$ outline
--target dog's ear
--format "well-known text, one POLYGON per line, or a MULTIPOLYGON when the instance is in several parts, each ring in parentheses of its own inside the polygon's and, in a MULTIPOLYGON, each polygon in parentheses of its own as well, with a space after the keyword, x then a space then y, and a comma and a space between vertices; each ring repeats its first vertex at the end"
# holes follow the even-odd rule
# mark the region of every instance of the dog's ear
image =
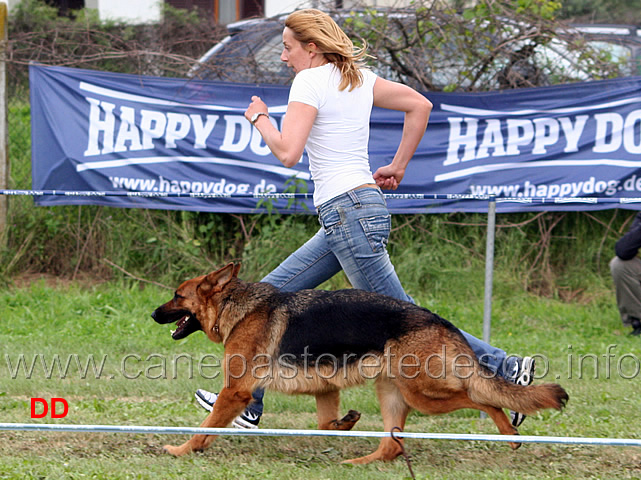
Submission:
POLYGON ((232 272, 233 277, 237 277, 239 272, 241 268, 241 262, 234 264, 234 268, 233 273, 232 272))
POLYGON ((205 276, 197 288, 199 294, 203 296, 208 296, 220 292, 229 281, 236 276, 240 265, 235 265, 231 263, 224 267, 205 276))

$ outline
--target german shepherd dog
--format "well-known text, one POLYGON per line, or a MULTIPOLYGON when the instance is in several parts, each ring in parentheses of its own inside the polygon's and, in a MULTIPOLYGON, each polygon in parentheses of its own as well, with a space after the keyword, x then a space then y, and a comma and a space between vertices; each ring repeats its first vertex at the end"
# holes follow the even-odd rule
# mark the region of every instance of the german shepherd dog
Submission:
MULTIPOLYGON (((339 420, 339 391, 374 379, 385 431, 404 427, 407 415, 413 408, 425 414, 441 414, 464 408, 477 409, 488 413, 502 435, 518 434, 502 409, 507 408, 527 415, 546 408, 562 409, 568 399, 567 392, 558 384, 519 386, 498 377, 479 364, 470 346, 455 326, 424 308, 386 296, 355 289, 335 291, 309 290, 286 294, 268 283, 248 283, 237 278, 240 265, 231 263, 217 271, 183 282, 171 300, 154 311, 151 317, 160 324, 177 323, 171 337, 179 340, 200 329, 214 342, 224 344, 224 385, 212 410, 200 427, 227 427, 252 400, 252 392, 257 388, 267 388, 291 394, 312 394, 316 399, 319 429, 350 430, 361 416, 353 410, 339 420)), ((384 437, 374 453, 346 462, 362 464, 377 460, 392 460, 402 453, 402 448, 391 437, 384 437)), ((181 446, 164 446, 165 451, 178 456, 205 449, 216 436, 196 435, 181 446)), ((518 448, 519 443, 511 443, 512 448, 518 448)))

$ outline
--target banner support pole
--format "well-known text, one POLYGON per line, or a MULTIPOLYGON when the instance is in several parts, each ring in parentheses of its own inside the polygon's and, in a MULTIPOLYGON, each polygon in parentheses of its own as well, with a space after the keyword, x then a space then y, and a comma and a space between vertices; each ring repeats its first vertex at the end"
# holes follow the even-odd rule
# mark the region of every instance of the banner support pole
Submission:
MULTIPOLYGON (((0 189, 4 189, 9 188, 9 160, 8 156, 7 99, 6 62, 6 51, 8 39, 8 6, 6 2, 0 0, 0 189)), ((0 247, 5 245, 8 237, 8 197, 4 196, 0 196, 0 247)))
MULTIPOLYGON (((488 204, 488 214, 486 240, 486 252, 485 275, 483 324, 483 333, 482 337, 483 341, 489 344, 491 336, 492 291, 493 285, 493 270, 494 256, 495 236, 496 214, 496 197, 490 197, 488 204)), ((480 418, 484 419, 488 416, 484 412, 480 412, 480 418)))
POLYGON ((489 344, 491 336, 491 324, 492 302, 494 250, 495 242, 496 208, 496 201, 495 197, 490 197, 488 207, 488 213, 486 247, 485 282, 484 297, 483 332, 483 341, 489 344))

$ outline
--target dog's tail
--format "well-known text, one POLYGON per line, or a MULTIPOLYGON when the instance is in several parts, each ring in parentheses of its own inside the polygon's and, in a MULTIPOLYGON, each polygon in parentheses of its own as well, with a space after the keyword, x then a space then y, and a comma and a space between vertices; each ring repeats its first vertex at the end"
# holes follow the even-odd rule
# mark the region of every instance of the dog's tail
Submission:
POLYGON ((560 410, 564 407, 569 398, 568 394, 560 385, 552 383, 524 386, 514 384, 498 376, 489 376, 487 371, 479 371, 469 378, 468 395, 474 402, 499 408, 506 408, 521 413, 530 415, 540 410, 550 408, 560 410))

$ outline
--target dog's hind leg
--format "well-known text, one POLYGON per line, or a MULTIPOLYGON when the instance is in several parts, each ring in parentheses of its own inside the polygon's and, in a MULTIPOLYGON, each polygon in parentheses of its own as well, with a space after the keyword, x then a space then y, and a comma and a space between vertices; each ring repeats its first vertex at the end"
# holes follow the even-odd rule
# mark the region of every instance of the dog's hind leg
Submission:
POLYGON ((340 391, 334 391, 316 394, 317 413, 319 429, 328 430, 350 430, 360 418, 361 414, 357 411, 351 410, 340 420, 338 420, 340 399, 340 391))
MULTIPOLYGON (((406 398, 411 407, 425 414, 443 414, 462 409, 476 409, 487 413, 497 426, 500 433, 504 435, 518 435, 518 431, 511 423, 503 410, 492 406, 478 403, 469 398, 468 393, 461 390, 457 392, 449 391, 440 391, 442 398, 431 397, 418 391, 411 391, 405 388, 404 393, 406 398)), ((513 442, 508 442, 513 449, 519 448, 522 444, 513 442)), ((430 393, 433 395, 436 393, 433 389, 430 393)))
MULTIPOLYGON (((500 434, 505 435, 518 435, 518 431, 511 423, 504 411, 499 408, 475 402, 468 397, 467 393, 461 393, 449 399, 428 399, 429 410, 422 410, 414 405, 418 410, 424 413, 448 413, 452 411, 464 408, 476 409, 487 413, 497 426, 500 434)), ((521 443, 513 442, 508 442, 511 448, 515 450, 521 446, 521 443)))
MULTIPOLYGON (((399 389, 391 381, 379 379, 376 384, 377 395, 379 400, 384 426, 384 431, 389 432, 395 427, 404 429, 406 419, 411 409, 405 401, 399 389)), ((366 456, 345 461, 342 463, 365 464, 378 460, 390 461, 402 454, 402 450, 403 439, 397 439, 395 440, 389 437, 385 437, 381 441, 376 451, 366 456)))
MULTIPOLYGON (((511 423, 509 419, 503 410, 495 407, 487 406, 482 406, 485 408, 479 408, 486 412, 495 423, 500 433, 504 435, 519 435, 518 430, 511 423)), ((508 442, 511 448, 514 450, 518 449, 521 445, 521 443, 513 442, 508 442)))
MULTIPOLYGON (((228 388, 223 388, 218 397, 212 411, 206 418, 200 426, 204 428, 224 428, 231 424, 234 418, 242 412, 252 399, 251 391, 235 390, 228 388)), ((165 445, 163 450, 175 456, 180 456, 191 453, 193 451, 201 451, 208 447, 217 436, 212 435, 194 435, 191 439, 180 446, 165 445)))

